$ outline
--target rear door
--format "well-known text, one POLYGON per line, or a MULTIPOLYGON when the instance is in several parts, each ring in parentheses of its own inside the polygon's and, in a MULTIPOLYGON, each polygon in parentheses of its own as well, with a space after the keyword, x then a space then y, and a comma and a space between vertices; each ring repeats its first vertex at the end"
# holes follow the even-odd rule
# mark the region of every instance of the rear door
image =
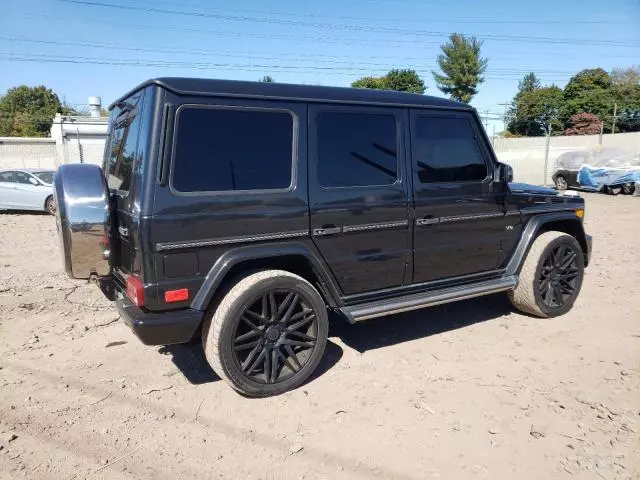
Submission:
POLYGON ((44 209, 45 199, 48 193, 52 193, 52 191, 47 190, 34 178, 26 172, 16 171, 14 174, 14 185, 15 191, 14 202, 17 207, 28 209, 44 209))
POLYGON ((310 221, 313 241, 332 270, 343 292, 348 295, 372 290, 399 286, 405 283, 409 251, 409 203, 403 144, 403 121, 405 113, 402 109, 353 106, 328 106, 317 105, 309 107, 309 175, 310 221))
POLYGON ((495 183, 493 177, 493 167, 489 151, 474 115, 470 112, 412 110, 410 114, 415 213, 414 254, 414 282, 418 283, 492 271, 496 269, 503 256, 501 250, 507 219, 505 215, 503 186, 495 183))
POLYGON ((110 118, 110 134, 104 162, 104 170, 109 190, 111 194, 110 203, 112 214, 112 230, 110 234, 111 250, 111 262, 115 273, 123 278, 128 274, 141 272, 140 264, 136 264, 136 250, 135 239, 140 237, 134 234, 137 228, 140 205, 136 201, 136 197, 140 192, 136 191, 135 173, 140 170, 141 158, 139 152, 141 141, 141 128, 144 111, 144 89, 133 95, 112 110, 110 118))
POLYGON ((11 171, 7 171, 3 172, 0 172, 0 208, 13 208, 17 206, 17 202, 16 197, 18 193, 16 186, 15 172, 11 171))

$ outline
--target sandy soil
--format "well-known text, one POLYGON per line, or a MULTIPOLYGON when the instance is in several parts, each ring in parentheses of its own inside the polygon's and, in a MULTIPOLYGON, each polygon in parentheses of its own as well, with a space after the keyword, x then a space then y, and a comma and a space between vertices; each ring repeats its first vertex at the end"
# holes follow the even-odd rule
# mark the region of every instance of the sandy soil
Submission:
POLYGON ((253 401, 237 395, 208 369, 199 345, 151 347, 141 345, 94 286, 68 279, 62 271, 53 218, 43 215, 0 214, 0 478, 182 479, 189 478, 291 479, 383 478, 387 479, 474 478, 501 479, 638 479, 640 474, 640 198, 587 195, 587 228, 595 237, 595 253, 581 295, 573 311, 561 318, 546 321, 514 313, 502 295, 372 321, 358 326, 334 325, 327 353, 319 372, 302 388, 278 397, 253 401))

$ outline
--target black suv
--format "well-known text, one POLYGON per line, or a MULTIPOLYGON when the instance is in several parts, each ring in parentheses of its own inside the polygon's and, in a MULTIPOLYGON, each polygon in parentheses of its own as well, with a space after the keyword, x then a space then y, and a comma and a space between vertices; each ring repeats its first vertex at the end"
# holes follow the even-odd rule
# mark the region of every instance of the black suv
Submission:
POLYGON ((162 78, 144 82, 110 106, 110 135, 102 169, 92 165, 64 164, 56 173, 57 220, 68 274, 75 278, 96 277, 106 295, 115 301, 121 316, 145 345, 187 343, 200 332, 207 358, 216 373, 245 395, 262 396, 280 393, 301 385, 318 365, 327 341, 329 309, 351 322, 499 292, 507 292, 517 309, 547 318, 568 312, 578 295, 591 249, 591 239, 583 230, 584 200, 534 186, 511 184, 511 168, 497 162, 475 110, 464 104, 427 96, 361 89, 177 78, 162 78))

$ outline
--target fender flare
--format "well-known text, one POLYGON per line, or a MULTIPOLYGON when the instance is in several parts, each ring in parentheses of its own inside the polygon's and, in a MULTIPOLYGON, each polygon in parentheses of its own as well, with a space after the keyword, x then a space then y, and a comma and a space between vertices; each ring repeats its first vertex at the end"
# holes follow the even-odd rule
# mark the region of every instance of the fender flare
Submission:
POLYGON ((591 237, 586 234, 582 223, 575 213, 567 211, 563 212, 533 216, 526 224, 519 241, 506 267, 505 275, 517 275, 523 264, 527 254, 539 231, 546 225, 552 222, 562 221, 563 222, 571 222, 572 226, 577 227, 577 233, 576 238, 582 247, 585 258, 585 267, 590 257, 591 249, 591 237))
POLYGON ((295 256, 304 257, 311 267, 320 283, 321 293, 331 308, 340 308, 343 304, 336 283, 326 265, 319 255, 306 244, 299 242, 285 242, 274 244, 240 247, 227 251, 218 258, 207 274, 202 285, 190 304, 190 308, 203 311, 207 309, 215 293, 226 276, 234 266, 246 261, 289 256, 295 256))

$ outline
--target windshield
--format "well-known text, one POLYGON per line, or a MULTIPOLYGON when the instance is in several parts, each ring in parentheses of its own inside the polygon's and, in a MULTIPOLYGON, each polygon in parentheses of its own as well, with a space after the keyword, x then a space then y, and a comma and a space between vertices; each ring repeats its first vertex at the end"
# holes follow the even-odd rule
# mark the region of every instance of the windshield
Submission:
POLYGON ((33 172, 33 173, 37 178, 43 182, 48 184, 52 184, 53 182, 54 171, 43 171, 41 172, 33 172))

